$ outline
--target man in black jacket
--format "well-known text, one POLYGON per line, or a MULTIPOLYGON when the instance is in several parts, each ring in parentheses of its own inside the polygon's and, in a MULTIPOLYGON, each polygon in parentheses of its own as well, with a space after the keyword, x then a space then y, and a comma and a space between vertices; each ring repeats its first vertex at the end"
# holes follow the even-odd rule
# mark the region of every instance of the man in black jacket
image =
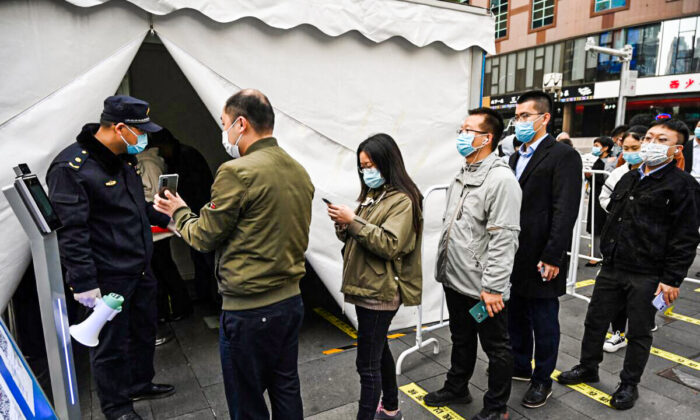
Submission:
POLYGON ((656 295, 663 292, 663 298, 668 306, 678 297, 679 287, 693 262, 700 239, 700 186, 691 176, 677 168, 673 161, 680 153, 689 136, 688 127, 682 122, 674 119, 655 122, 645 135, 642 151, 645 162, 639 169, 628 172, 618 182, 611 196, 608 220, 602 232, 601 245, 604 258, 587 312, 579 366, 561 374, 558 380, 564 385, 598 381, 598 366, 604 357, 602 347, 609 323, 616 314, 616 308, 626 304, 628 321, 628 343, 619 388, 612 394, 611 407, 621 410, 632 408, 638 396, 637 387, 647 362, 653 339, 651 332, 656 311, 652 301, 656 295))
POLYGON ((102 293, 117 293, 124 297, 122 311, 101 330, 98 347, 90 348, 91 367, 102 410, 108 420, 137 420, 141 418, 133 409, 132 401, 164 397, 174 393, 174 386, 151 383, 155 373, 153 364, 156 329, 156 282, 149 267, 153 250, 151 224, 167 228, 170 218, 155 211, 150 203, 146 203, 141 179, 137 173, 135 154, 141 152, 147 144, 146 133, 161 129, 148 118, 148 103, 128 96, 112 96, 105 100, 100 124, 86 124, 74 143, 61 152, 50 165, 47 176, 50 198, 63 224, 58 234, 61 261, 65 274, 65 280, 76 300, 86 307, 94 307, 102 293))
POLYGON ((576 149, 555 141, 547 132, 547 125, 551 120, 552 102, 548 95, 540 91, 532 91, 521 95, 517 102, 515 116, 515 129, 518 140, 523 142, 520 148, 510 159, 510 166, 514 169, 522 190, 519 244, 511 277, 512 286, 509 313, 509 331, 514 357, 514 380, 531 381, 522 403, 526 408, 535 408, 544 405, 551 394, 551 376, 556 364, 560 334, 558 319, 559 305, 558 297, 565 293, 567 272, 567 252, 570 248, 573 227, 577 219, 582 183, 582 161, 576 149), (534 345, 535 369, 531 369, 534 345))

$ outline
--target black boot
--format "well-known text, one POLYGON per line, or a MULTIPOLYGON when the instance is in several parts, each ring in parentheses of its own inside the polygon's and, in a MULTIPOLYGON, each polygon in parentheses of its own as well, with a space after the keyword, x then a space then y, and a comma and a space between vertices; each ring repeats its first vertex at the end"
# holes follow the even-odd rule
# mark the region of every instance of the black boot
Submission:
POLYGON ((575 365, 571 370, 561 373, 557 379, 558 382, 563 385, 572 385, 579 384, 584 382, 589 383, 595 383, 599 382, 599 378, 598 371, 584 367, 583 365, 575 365))
POLYGON ((610 405, 614 408, 618 410, 626 410, 632 408, 639 396, 637 386, 622 383, 612 395, 610 405))
POLYGON ((549 386, 542 384, 531 383, 522 401, 522 405, 527 408, 537 408, 545 405, 547 400, 552 394, 552 390, 551 385, 549 386))
POLYGON ((501 412, 497 411, 488 411, 484 408, 481 412, 471 418, 471 420, 509 420, 510 418, 509 413, 506 411, 501 412))
POLYGON ((468 404, 472 402, 472 398, 468 392, 464 395, 456 394, 444 388, 430 393, 424 396, 424 402, 426 406, 435 407, 442 407, 451 404, 468 404))

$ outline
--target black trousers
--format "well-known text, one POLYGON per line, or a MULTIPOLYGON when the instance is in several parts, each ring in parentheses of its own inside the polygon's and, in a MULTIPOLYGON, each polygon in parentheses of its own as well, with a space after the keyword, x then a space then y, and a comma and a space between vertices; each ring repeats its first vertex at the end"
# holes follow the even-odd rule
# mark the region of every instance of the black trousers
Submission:
POLYGON ((514 374, 528 376, 532 371, 531 382, 551 386, 552 382, 551 376, 556 366, 560 336, 560 328, 558 320, 559 304, 558 298, 527 298, 511 293, 508 315, 508 325, 514 360, 514 374), (536 369, 532 370, 533 349, 536 369))
POLYGON ((298 338, 304 315, 304 307, 301 296, 299 295, 265 307, 247 310, 233 311, 223 311, 220 320, 220 349, 225 391, 231 419, 236 420, 247 419, 262 420, 271 418, 265 401, 264 393, 267 389, 271 406, 273 420, 303 420, 303 410, 297 364, 298 354, 298 338))
POLYGON ((360 377, 361 391, 357 420, 373 420, 380 398, 385 409, 391 411, 398 409, 398 390, 395 363, 388 344, 387 335, 391 322, 397 311, 379 311, 356 306, 356 310, 358 321, 358 343, 356 363, 357 371, 360 377))
POLYGON ((613 333, 619 330, 622 334, 626 331, 627 321, 627 309, 626 304, 622 304, 618 309, 618 313, 614 318, 611 323, 611 328, 613 333))
POLYGON ((604 265, 597 277, 592 297, 588 307, 585 322, 585 329, 581 349, 581 364, 595 370, 603 359, 603 345, 608 327, 620 306, 626 304, 628 323, 626 337, 628 341, 623 367, 620 377, 623 384, 635 385, 639 383, 647 362, 653 339, 651 331, 654 325, 656 309, 651 303, 660 280, 659 275, 648 275, 628 272, 604 265))
POLYGON ((158 318, 166 318, 172 315, 181 315, 190 312, 192 308, 191 301, 187 291, 187 287, 178 270, 172 258, 171 251, 170 242, 172 238, 166 238, 153 243, 153 254, 151 262, 153 271, 157 280, 158 286, 158 318))
POLYGON ((477 335, 482 347, 489 359, 489 368, 488 389, 483 398, 484 408, 490 411, 505 412, 511 389, 511 380, 513 368, 513 358, 509 341, 507 322, 508 312, 507 307, 493 317, 487 319, 481 323, 477 323, 469 313, 470 309, 480 301, 463 295, 445 286, 445 296, 450 319, 450 329, 452 341, 451 366, 444 386, 447 390, 460 395, 468 394, 468 383, 472 376, 477 358, 477 335))
POLYGON ((117 418, 132 409, 132 403, 128 395, 142 391, 150 385, 155 374, 153 365, 157 324, 156 293, 157 285, 150 269, 144 275, 137 278, 115 279, 99 279, 98 283, 103 294, 116 293, 124 297, 123 309, 113 320, 106 323, 99 335, 99 346, 90 349, 90 358, 93 376, 102 410, 108 420, 117 418))

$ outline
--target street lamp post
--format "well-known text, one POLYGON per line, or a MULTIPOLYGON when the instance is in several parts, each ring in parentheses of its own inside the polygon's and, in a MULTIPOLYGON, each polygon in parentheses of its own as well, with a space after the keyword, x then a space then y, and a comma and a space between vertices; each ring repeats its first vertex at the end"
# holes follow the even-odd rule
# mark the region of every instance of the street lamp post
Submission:
POLYGON ((593 37, 588 37, 585 47, 585 51, 592 51, 598 54, 606 54, 618 57, 622 64, 619 93, 616 117, 616 126, 624 124, 625 111, 626 107, 626 98, 630 93, 630 84, 631 80, 630 62, 633 56, 633 47, 628 44, 621 49, 616 49, 598 46, 593 37))

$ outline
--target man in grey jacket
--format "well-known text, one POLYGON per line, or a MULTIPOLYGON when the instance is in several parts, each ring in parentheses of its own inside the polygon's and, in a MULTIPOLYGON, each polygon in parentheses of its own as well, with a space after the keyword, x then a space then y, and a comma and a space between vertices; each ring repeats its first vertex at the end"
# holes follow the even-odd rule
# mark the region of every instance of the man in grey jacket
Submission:
POLYGON ((506 304, 509 297, 510 285, 509 280, 518 243, 521 189, 511 169, 494 153, 503 130, 503 121, 498 113, 488 108, 478 108, 470 111, 460 130, 456 148, 465 159, 465 164, 450 185, 437 259, 437 280, 443 284, 450 320, 450 329, 453 343, 450 368, 443 388, 425 395, 424 402, 430 406, 442 406, 452 403, 468 403, 472 400, 468 390, 468 383, 473 373, 476 360, 478 337, 489 360, 488 390, 484 396, 484 409, 472 419, 508 419, 507 402, 510 397, 513 362, 508 334, 506 304), (489 316, 479 321, 469 313, 471 309, 482 304, 489 316))

